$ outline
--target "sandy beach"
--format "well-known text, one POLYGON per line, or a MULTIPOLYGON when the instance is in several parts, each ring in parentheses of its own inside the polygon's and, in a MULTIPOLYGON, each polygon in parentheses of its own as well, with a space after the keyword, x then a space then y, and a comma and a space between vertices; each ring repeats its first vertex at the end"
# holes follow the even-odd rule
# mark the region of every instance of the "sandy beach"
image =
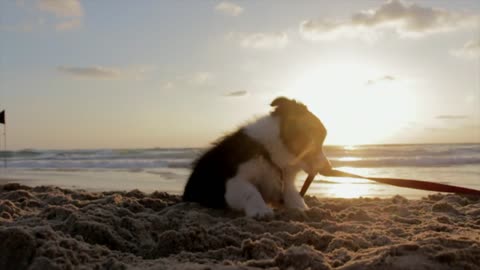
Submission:
POLYGON ((307 196, 306 201, 310 208, 306 213, 294 210, 276 209, 274 218, 267 220, 255 220, 232 211, 207 209, 191 203, 182 203, 180 196, 159 192, 147 194, 136 190, 125 192, 90 192, 79 190, 71 190, 50 186, 29 187, 13 183, 0 186, 0 269, 226 269, 253 269, 257 268, 286 269, 479 269, 480 255, 480 198, 455 195, 434 194, 419 200, 408 200, 398 195, 387 199, 363 198, 354 199, 324 198, 307 196))
POLYGON ((365 270, 480 270, 480 68, 480 0, 448 1, 395 0, 315 1, 262 0, 178 1, 0 0, 0 270, 176 269, 365 270), (211 209, 201 205, 240 209, 255 217, 230 209, 211 209), (270 209, 265 204, 280 204, 270 209), (306 194, 303 201, 296 194, 306 194))

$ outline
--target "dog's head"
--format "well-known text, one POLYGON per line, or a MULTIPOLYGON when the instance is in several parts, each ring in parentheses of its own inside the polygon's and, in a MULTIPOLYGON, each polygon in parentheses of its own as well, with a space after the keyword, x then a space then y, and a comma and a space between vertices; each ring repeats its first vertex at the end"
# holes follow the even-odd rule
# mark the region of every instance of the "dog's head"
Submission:
POLYGON ((279 118, 280 132, 280 136, 283 143, 290 153, 296 157, 292 165, 298 165, 309 174, 316 173, 323 170, 327 170, 332 167, 323 152, 323 145, 327 132, 321 121, 312 113, 308 109, 305 105, 294 100, 283 97, 279 97, 272 101, 271 106, 275 108, 271 115, 279 118))

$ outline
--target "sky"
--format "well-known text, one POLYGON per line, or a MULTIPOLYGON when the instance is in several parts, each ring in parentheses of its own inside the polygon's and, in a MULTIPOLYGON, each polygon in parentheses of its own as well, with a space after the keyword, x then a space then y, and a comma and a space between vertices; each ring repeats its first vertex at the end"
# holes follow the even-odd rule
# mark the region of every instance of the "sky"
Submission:
POLYGON ((346 145, 367 144, 458 143, 480 142, 480 1, 449 1, 445 0, 419 1, 269 1, 143 1, 13 0, 0 2, 0 110, 6 110, 9 149, 145 148, 150 147, 204 147, 217 138, 270 111, 269 103, 277 96, 287 96, 305 103, 322 121, 328 129, 326 144, 346 145))

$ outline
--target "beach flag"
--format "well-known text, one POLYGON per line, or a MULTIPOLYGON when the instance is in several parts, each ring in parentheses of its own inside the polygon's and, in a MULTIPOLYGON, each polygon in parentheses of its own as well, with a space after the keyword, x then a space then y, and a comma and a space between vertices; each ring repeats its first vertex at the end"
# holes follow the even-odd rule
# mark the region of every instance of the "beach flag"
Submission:
MULTIPOLYGON (((6 110, 4 110, 0 112, 0 124, 3 124, 4 126, 3 130, 4 140, 4 148, 5 149, 3 149, 6 153, 7 149, 6 129, 5 111, 6 110)), ((4 156, 4 168, 7 168, 7 163, 6 156, 4 156)))
MULTIPOLYGON (((0 124, 3 124, 3 151, 7 152, 7 124, 5 121, 5 110, 4 110, 0 112, 0 124)), ((3 167, 6 168, 7 168, 7 157, 5 154, 3 157, 3 167)))

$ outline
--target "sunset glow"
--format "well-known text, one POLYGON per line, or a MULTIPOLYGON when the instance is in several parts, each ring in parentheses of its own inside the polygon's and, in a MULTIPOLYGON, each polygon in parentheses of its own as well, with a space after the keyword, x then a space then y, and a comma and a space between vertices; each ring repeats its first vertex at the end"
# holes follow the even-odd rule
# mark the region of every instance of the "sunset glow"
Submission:
POLYGON ((0 5, 0 39, 2 54, 0 65, 0 109, 6 110, 9 126, 9 144, 12 149, 37 148, 59 148, 202 147, 241 124, 269 111, 269 104, 276 96, 285 95, 305 103, 324 123, 328 130, 327 144, 376 144, 480 142, 479 35, 480 5, 478 1, 356 1, 340 4, 321 1, 266 1, 224 2, 198 1, 166 3, 159 1, 137 4, 71 0, 68 5, 61 5, 62 1, 3 1, 0 5), (131 14, 128 16, 104 16, 107 14, 131 14))
POLYGON ((319 116, 325 123, 329 131, 327 143, 334 144, 372 144, 381 142, 389 139, 410 122, 415 120, 416 112, 416 86, 410 85, 408 81, 400 81, 388 76, 381 76, 381 72, 374 70, 368 70, 368 65, 361 62, 339 61, 332 64, 325 65, 303 72, 299 76, 292 80, 291 91, 287 91, 286 95, 296 96, 300 100, 304 100, 311 110, 319 116), (369 80, 365 78, 377 78, 374 80, 369 80))
POLYGON ((0 0, 0 263, 1 269, 336 269, 480 269, 480 0, 361 0, 339 1, 317 0, 0 0))

